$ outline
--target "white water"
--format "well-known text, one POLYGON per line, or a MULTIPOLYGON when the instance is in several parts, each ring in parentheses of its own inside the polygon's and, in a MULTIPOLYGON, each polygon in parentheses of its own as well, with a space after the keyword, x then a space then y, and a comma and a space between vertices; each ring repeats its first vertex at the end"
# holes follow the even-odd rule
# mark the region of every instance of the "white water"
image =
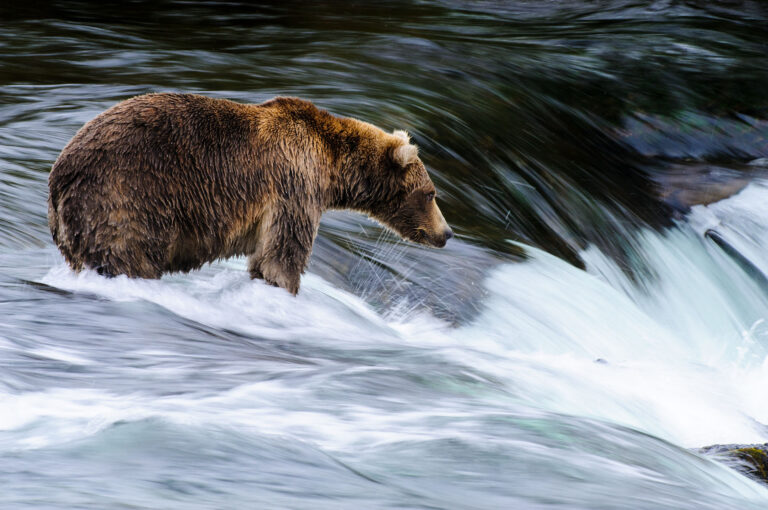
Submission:
MULTIPOLYGON (((479 446, 494 443, 535 456, 552 455, 547 444, 525 433, 489 434, 489 425, 499 420, 572 419, 600 431, 604 423, 612 432, 598 432, 608 444, 621 445, 622 426, 687 449, 718 443, 768 442, 768 360, 768 296, 736 263, 702 233, 713 227, 759 268, 768 268, 764 247, 768 244, 768 185, 756 182, 732 199, 693 211, 690 222, 663 234, 647 232, 638 240, 637 251, 654 273, 634 283, 614 263, 594 248, 583 253, 589 271, 579 270, 543 252, 534 251, 530 262, 498 266, 482 282, 490 293, 479 315, 466 325, 452 328, 420 310, 382 316, 358 297, 335 288, 314 274, 305 275, 299 297, 248 279, 242 261, 230 261, 190 275, 171 276, 159 281, 107 280, 89 271, 76 275, 60 262, 41 280, 46 284, 78 293, 93 294, 115 302, 150 302, 195 322, 279 342, 359 354, 386 350, 365 362, 323 369, 298 366, 280 370, 280 376, 237 385, 222 391, 207 391, 205 387, 181 395, 161 395, 147 391, 124 393, 105 387, 66 387, 34 392, 4 392, 0 398, 12 412, 0 417, 4 452, 55 447, 91 437, 119 423, 155 419, 185 427, 212 427, 248 435, 290 438, 349 460, 358 453, 412 442, 461 440, 479 446), (407 373, 413 356, 449 364, 457 375, 435 377, 434 385, 458 385, 457 398, 427 398, 407 390, 366 392, 366 384, 407 373)), ((694 479, 705 471, 717 493, 736 494, 748 501, 768 501, 768 490, 714 463, 699 464, 677 452, 669 462, 694 479)), ((625 472, 636 461, 615 465, 603 454, 597 463, 582 451, 574 466, 593 472, 604 491, 614 477, 643 480, 652 475, 625 472)), ((34 355, 85 367, 91 363, 88 348, 37 348, 34 355)), ((159 377, 170 380, 195 377, 198 364, 158 365, 159 377)), ((183 355, 168 348, 123 347, 137 357, 170 359, 183 355)), ((238 360, 217 369, 238 374, 238 360)))

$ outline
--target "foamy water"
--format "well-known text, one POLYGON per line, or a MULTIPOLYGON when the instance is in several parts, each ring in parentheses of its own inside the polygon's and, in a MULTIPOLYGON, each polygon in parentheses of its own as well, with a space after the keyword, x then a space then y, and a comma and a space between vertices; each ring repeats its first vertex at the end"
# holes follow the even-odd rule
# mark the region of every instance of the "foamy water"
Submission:
MULTIPOLYGON (((549 470, 549 479, 562 479, 562 490, 547 493, 548 501, 580 502, 587 508, 608 493, 636 495, 611 508, 722 508, 725 501, 759 509, 768 499, 768 490, 724 467, 686 450, 716 443, 768 442, 766 335, 767 299, 765 291, 716 245, 703 237, 701 223, 756 246, 749 258, 759 268, 768 262, 758 248, 767 240, 755 211, 768 201, 767 184, 757 182, 732 199, 693 211, 691 221, 663 234, 647 232, 640 236, 635 249, 653 271, 635 283, 596 248, 583 253, 589 269, 583 272, 550 255, 533 250, 529 262, 494 267, 482 283, 488 292, 478 316, 456 328, 432 317, 427 309, 395 310, 381 314, 363 300, 310 273, 303 278, 299 297, 249 279, 241 259, 217 264, 200 272, 149 281, 103 278, 89 271, 75 274, 59 261, 40 281, 46 285, 120 306, 145 303, 202 326, 259 339, 303 359, 295 360, 241 357, 244 350, 192 357, 181 343, 108 346, 131 353, 133 361, 116 368, 126 377, 192 381, 184 391, 168 393, 158 384, 134 384, 129 392, 111 386, 104 360, 93 359, 92 344, 79 348, 76 342, 28 349, 26 354, 96 374, 38 392, 3 389, 2 404, 13 411, 0 418, 3 452, 25 458, 60 447, 77 451, 127 428, 130 444, 152 431, 173 436, 185 429, 191 449, 203 446, 196 434, 214 434, 223 445, 231 435, 241 441, 274 441, 292 453, 276 453, 269 466, 283 465, 289 479, 309 454, 344 463, 356 485, 384 484, 381 497, 392 502, 392 493, 417 491, 423 504, 441 505, 454 500, 470 507, 493 508, 502 501, 544 507, 536 470, 549 470), (229 370, 239 381, 252 370, 252 382, 193 384, 208 369, 225 381, 229 370), (478 504, 486 482, 495 489, 478 504), (446 487, 441 473, 455 481, 446 487), (497 492, 503 480, 509 489, 497 492)), ((353 506, 358 489, 346 489, 330 507, 353 506)), ((24 349, 6 338, 2 350, 24 349)))

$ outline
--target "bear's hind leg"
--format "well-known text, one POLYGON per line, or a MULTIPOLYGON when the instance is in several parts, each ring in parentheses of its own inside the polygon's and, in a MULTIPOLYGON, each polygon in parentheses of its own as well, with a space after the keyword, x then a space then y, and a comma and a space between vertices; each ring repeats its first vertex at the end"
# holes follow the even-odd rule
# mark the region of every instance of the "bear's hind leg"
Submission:
POLYGON ((110 278, 121 275, 125 275, 131 278, 158 279, 162 276, 163 271, 162 254, 163 250, 159 249, 146 239, 137 242, 130 235, 120 239, 116 238, 105 246, 100 246, 87 252, 84 257, 86 265, 101 275, 110 278))

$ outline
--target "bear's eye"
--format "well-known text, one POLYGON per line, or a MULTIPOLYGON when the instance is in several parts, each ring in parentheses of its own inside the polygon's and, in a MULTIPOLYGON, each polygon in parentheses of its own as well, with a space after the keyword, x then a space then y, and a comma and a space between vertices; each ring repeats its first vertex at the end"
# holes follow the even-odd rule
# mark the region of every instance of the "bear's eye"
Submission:
POLYGON ((435 197, 435 192, 430 192, 426 194, 426 201, 428 201, 428 202, 434 199, 435 197))

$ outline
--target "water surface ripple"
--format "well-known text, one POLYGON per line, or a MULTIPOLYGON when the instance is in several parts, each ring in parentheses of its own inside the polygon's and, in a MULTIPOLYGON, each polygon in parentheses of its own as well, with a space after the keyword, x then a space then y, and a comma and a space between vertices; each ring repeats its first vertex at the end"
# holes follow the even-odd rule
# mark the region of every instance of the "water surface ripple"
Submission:
POLYGON ((759 509, 768 506, 768 489, 695 449, 709 444, 768 442, 768 158, 768 10, 758 1, 449 2, 283 2, 269 6, 235 2, 58 2, 0 7, 0 454, 0 508, 130 508, 655 509, 759 509), (187 91, 257 103, 278 94, 304 96, 332 112, 411 132, 440 191, 439 203, 458 236, 442 251, 406 244, 359 215, 341 212, 326 214, 299 297, 248 279, 243 259, 218 262, 199 271, 151 282, 71 273, 52 243, 46 220, 47 174, 58 153, 82 124, 121 99, 152 91, 187 91))

